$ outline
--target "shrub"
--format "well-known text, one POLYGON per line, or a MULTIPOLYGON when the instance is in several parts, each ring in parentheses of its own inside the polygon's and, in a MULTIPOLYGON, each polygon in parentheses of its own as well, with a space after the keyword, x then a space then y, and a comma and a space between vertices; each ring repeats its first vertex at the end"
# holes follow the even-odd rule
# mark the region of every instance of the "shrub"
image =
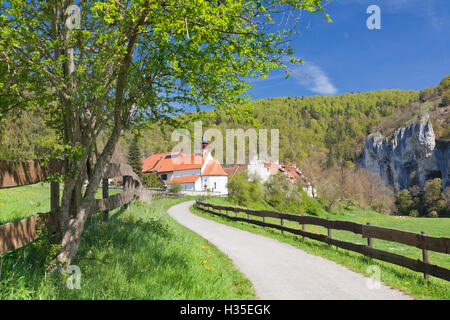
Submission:
POLYGON ((170 185, 169 190, 170 192, 175 193, 180 193, 182 189, 182 188, 181 184, 175 183, 174 183, 170 185))
POLYGON ((438 212, 434 210, 432 211, 427 215, 431 218, 438 218, 438 212))
POLYGON ((409 214, 410 217, 418 217, 419 215, 419 211, 415 209, 413 210, 411 210, 409 214))
POLYGON ((165 186, 163 182, 161 180, 156 173, 145 173, 147 174, 142 174, 142 182, 145 187, 154 188, 164 188, 165 186))

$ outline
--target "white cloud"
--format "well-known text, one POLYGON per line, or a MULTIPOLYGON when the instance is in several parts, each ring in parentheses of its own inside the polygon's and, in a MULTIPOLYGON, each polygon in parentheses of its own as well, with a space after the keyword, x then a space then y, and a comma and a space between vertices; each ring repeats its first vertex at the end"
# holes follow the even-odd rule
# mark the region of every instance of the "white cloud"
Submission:
POLYGON ((292 73, 293 77, 302 85, 306 87, 313 92, 318 93, 324 95, 330 95, 335 94, 339 91, 332 83, 327 74, 316 65, 310 62, 305 62, 304 65, 297 65, 294 69, 292 73))

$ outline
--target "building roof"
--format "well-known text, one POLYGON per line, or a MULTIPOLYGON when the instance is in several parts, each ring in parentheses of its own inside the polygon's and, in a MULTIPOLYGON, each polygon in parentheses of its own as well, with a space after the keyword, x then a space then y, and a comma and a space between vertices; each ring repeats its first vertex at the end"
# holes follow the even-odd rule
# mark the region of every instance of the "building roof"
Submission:
POLYGON ((236 166, 225 168, 222 169, 226 172, 226 174, 229 176, 233 176, 237 173, 239 172, 243 172, 248 170, 248 166, 244 165, 240 165, 242 166, 236 166))
POLYGON ((196 169, 200 169, 203 165, 208 155, 203 156, 192 154, 184 154, 181 152, 171 152, 167 153, 156 154, 152 155, 143 161, 142 172, 157 172, 157 173, 183 170, 196 169))
POLYGON ((297 169, 296 166, 294 166, 282 165, 281 167, 282 171, 286 173, 286 174, 292 181, 292 182, 300 184, 303 186, 309 186, 310 184, 306 179, 302 172, 297 169))
POLYGON ((270 174, 276 174, 279 170, 280 166, 274 163, 270 162, 264 162, 264 167, 267 168, 270 174))
POLYGON ((201 174, 204 176, 227 176, 227 174, 224 170, 218 160, 211 160, 207 165, 203 173, 201 174))
POLYGON ((194 183, 201 177, 199 176, 186 176, 184 177, 176 177, 171 179, 168 183, 168 184, 179 183, 177 184, 190 183, 194 183))

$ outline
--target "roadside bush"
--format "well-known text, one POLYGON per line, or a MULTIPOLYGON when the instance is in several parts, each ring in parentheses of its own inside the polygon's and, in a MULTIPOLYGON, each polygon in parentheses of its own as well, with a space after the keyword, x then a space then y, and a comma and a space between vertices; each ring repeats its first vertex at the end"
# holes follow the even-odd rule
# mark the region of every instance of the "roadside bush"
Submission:
POLYGON ((309 215, 320 216, 320 215, 322 211, 322 206, 319 202, 319 201, 315 199, 310 197, 304 192, 302 199, 303 200, 301 209, 302 207, 303 212, 309 215))

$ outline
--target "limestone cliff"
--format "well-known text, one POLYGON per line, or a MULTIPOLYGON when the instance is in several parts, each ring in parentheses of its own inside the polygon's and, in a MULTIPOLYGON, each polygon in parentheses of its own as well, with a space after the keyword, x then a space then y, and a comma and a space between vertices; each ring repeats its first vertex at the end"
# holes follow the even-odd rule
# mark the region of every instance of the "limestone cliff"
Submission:
POLYGON ((370 134, 365 143, 362 155, 358 161, 361 166, 373 172, 377 173, 390 185, 394 187, 395 191, 399 191, 417 184, 422 188, 426 180, 437 178, 442 178, 444 188, 450 185, 450 144, 442 144, 436 147, 435 137, 432 125, 427 115, 419 121, 405 128, 401 128, 396 131, 392 141, 390 141, 378 133, 370 134))

